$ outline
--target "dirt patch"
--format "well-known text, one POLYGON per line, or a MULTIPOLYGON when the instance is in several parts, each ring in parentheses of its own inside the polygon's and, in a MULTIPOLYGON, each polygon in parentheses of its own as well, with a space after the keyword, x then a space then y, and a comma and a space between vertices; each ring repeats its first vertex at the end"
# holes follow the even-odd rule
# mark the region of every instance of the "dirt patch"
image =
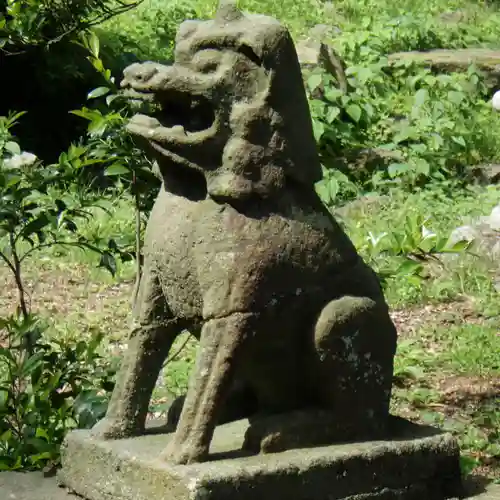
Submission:
POLYGON ((440 381, 439 390, 441 394, 443 403, 451 407, 462 408, 469 406, 477 407, 488 402, 497 402, 500 406, 500 378, 488 378, 457 376, 452 376, 440 381))
POLYGON ((409 337, 417 335, 420 330, 429 325, 445 325, 458 324, 463 322, 479 324, 483 323, 484 319, 474 311, 474 302, 470 299, 464 299, 451 302, 431 304, 405 309, 392 310, 390 313, 392 319, 398 331, 399 336, 404 337, 409 337))

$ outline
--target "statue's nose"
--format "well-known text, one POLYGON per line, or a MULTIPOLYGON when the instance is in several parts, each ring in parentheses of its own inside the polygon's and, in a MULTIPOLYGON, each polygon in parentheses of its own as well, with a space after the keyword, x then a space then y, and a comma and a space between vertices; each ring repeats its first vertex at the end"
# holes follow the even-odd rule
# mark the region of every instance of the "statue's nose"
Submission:
POLYGON ((134 83, 146 83, 154 76, 158 73, 158 70, 155 63, 135 63, 125 68, 123 73, 124 77, 121 83, 121 87, 126 87, 134 83))

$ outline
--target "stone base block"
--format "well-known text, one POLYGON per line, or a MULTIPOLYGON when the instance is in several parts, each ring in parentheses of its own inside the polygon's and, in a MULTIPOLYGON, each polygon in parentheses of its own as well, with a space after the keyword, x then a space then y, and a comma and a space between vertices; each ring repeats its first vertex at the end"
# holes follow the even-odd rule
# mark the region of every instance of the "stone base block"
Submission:
POLYGON ((84 430, 74 431, 68 435, 62 450, 62 469, 59 475, 59 481, 78 494, 90 500, 370 500, 441 500, 462 497, 462 485, 459 467, 459 450, 456 441, 451 435, 426 426, 416 425, 393 416, 390 440, 338 444, 321 447, 291 450, 279 453, 249 456, 240 450, 248 420, 243 420, 219 426, 216 431, 211 449, 211 461, 200 464, 176 466, 163 462, 157 458, 172 435, 155 434, 151 429, 147 435, 135 438, 111 441, 95 440, 84 430))

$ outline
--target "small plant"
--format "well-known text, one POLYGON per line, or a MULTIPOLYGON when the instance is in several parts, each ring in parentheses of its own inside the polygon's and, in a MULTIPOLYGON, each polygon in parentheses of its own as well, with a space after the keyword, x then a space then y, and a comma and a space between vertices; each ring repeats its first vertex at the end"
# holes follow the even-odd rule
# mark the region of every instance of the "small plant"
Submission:
POLYGON ((0 320, 0 330, 3 334, 0 344, 0 470, 39 469, 48 465, 57 466, 59 459, 59 449, 66 432, 75 428, 89 428, 105 414, 109 394, 113 387, 116 366, 96 352, 104 336, 97 334, 88 342, 81 341, 76 344, 46 339, 47 328, 37 316, 20 314, 0 320))
POLYGON ((470 246, 472 242, 464 240, 449 245, 449 235, 441 236, 428 229, 427 225, 429 221, 420 212, 415 215, 406 214, 404 223, 399 231, 384 232, 378 235, 369 232, 364 245, 360 250, 368 259, 376 269, 383 282, 392 279, 405 280, 413 285, 418 286, 430 276, 425 264, 433 263, 440 267, 445 266, 439 257, 444 254, 458 254, 466 251, 470 246))
POLYGON ((87 146, 90 151, 90 155, 97 160, 99 169, 103 170, 106 177, 117 179, 116 186, 118 190, 128 189, 135 202, 135 256, 137 265, 136 272, 136 292, 138 288, 142 260, 141 241, 143 226, 143 213, 151 207, 160 183, 159 179, 153 174, 151 163, 139 149, 134 144, 131 137, 125 130, 125 125, 130 115, 130 109, 127 101, 121 93, 110 70, 105 67, 100 55, 100 44, 98 36, 92 31, 81 35, 81 44, 89 53, 87 59, 102 77, 105 84, 89 92, 87 100, 98 101, 102 98, 106 99, 104 104, 95 106, 91 109, 86 107, 71 112, 89 121, 87 146))

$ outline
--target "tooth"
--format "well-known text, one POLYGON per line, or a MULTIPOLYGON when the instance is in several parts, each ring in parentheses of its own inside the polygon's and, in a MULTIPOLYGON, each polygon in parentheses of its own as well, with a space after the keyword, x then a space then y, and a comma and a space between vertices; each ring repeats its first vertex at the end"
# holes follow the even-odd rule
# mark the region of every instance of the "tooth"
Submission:
POLYGON ((186 135, 186 133, 183 126, 181 125, 174 125, 171 129, 173 133, 181 133, 185 135, 186 135))

